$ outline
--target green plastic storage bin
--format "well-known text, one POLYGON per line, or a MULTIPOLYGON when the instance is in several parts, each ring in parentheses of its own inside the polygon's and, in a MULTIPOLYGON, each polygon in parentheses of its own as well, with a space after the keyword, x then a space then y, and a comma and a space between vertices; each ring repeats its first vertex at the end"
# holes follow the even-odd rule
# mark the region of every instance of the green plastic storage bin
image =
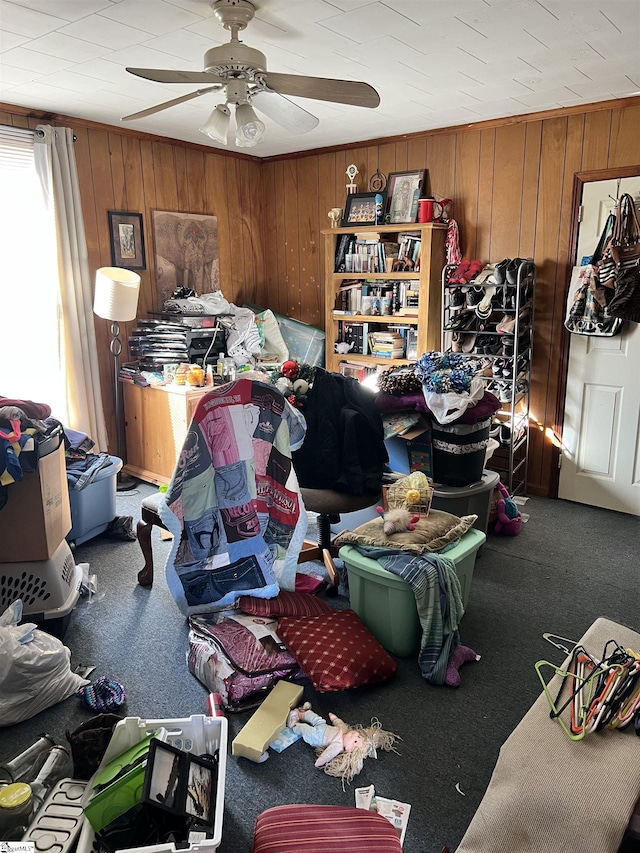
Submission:
MULTIPOLYGON (((400 657, 411 655, 420 648, 422 631, 418 616, 414 594, 409 584, 396 575, 387 571, 376 561, 359 553, 352 545, 340 548, 339 556, 344 562, 347 569, 351 607, 384 648, 400 657)), ((463 604, 466 609, 469 598, 474 567, 477 551, 487 539, 483 532, 472 528, 458 542, 455 546, 440 555, 453 560, 460 583, 463 604)))

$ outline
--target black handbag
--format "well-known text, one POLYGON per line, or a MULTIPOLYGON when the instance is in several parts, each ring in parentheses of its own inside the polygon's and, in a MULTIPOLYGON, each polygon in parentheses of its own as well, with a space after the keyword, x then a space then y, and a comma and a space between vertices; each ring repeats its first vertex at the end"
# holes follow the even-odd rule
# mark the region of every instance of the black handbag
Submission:
POLYGON ((614 292, 605 309, 605 316, 636 323, 640 323, 640 259, 637 259, 633 266, 620 270, 616 278, 614 292))

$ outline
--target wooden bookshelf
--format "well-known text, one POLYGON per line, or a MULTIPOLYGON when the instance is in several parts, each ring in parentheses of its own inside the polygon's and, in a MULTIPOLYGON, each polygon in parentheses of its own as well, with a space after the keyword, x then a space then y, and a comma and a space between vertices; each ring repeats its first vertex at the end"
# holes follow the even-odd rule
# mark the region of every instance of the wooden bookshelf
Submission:
POLYGON ((445 244, 447 225, 436 223, 402 223, 376 226, 343 227, 322 230, 324 247, 326 342, 326 370, 338 373, 340 361, 385 366, 408 364, 407 359, 393 359, 361 355, 350 352, 345 355, 334 352, 334 345, 338 340, 339 322, 366 322, 382 329, 399 324, 416 327, 418 355, 429 350, 439 350, 441 331, 441 275, 445 262, 445 244), (396 241, 399 234, 419 234, 421 242, 420 249, 419 270, 408 272, 337 272, 335 268, 337 246, 342 235, 378 236, 379 242, 396 241), (379 281, 405 281, 418 283, 419 297, 417 316, 352 314, 336 312, 336 299, 344 280, 379 281))

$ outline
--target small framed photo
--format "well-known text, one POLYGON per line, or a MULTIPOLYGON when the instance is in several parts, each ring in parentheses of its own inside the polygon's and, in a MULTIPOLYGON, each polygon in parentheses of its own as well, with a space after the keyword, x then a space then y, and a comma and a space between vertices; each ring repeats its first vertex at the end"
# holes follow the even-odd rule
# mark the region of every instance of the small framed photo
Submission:
POLYGON ((111 249, 111 258, 112 266, 136 270, 146 270, 144 238, 142 222, 142 214, 122 211, 108 211, 108 215, 111 249))
MULTIPOLYGON (((385 211, 387 194, 386 191, 378 193, 373 192, 367 193, 357 193, 347 194, 343 219, 342 224, 343 227, 348 227, 352 225, 376 225, 376 196, 381 196, 381 212, 383 217, 385 211)), ((382 224, 381 219, 378 224, 382 224)))
POLYGON ((388 206, 387 213, 389 223, 413 223, 417 220, 418 201, 422 194, 426 175, 426 168, 413 171, 390 173, 387 186, 388 198, 388 206))
POLYGON ((151 743, 142 796, 144 802, 189 819, 192 824, 209 825, 213 823, 215 814, 215 789, 217 777, 217 763, 205 760, 162 741, 155 739, 151 743))

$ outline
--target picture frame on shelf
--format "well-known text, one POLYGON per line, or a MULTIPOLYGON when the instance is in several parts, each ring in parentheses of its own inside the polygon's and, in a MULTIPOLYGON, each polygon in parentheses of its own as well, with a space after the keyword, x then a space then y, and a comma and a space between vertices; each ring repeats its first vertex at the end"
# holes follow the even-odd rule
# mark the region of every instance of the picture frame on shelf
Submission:
POLYGON ((389 173, 387 191, 387 214, 389 223, 413 223, 417 221, 418 201, 423 192, 426 176, 426 169, 418 169, 411 171, 389 173))
POLYGON ((141 213, 121 211, 108 211, 108 216, 112 266, 132 270, 146 270, 145 248, 142 217, 141 213))
POLYGON ((376 195, 382 195, 382 211, 386 209, 387 195, 386 190, 379 193, 373 192, 347 194, 344 213, 342 223, 342 227, 347 227, 361 225, 376 225, 376 195))

